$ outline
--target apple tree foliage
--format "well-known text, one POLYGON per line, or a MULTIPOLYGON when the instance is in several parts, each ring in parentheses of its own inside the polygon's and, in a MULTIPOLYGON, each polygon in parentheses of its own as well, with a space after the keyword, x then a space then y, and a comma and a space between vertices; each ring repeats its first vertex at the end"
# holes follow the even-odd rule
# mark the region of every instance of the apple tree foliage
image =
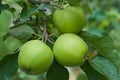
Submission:
MULTIPOLYGON (((79 36, 85 40, 88 45, 89 49, 86 55, 86 59, 84 64, 79 67, 83 70, 79 76, 78 75, 78 80, 120 80, 120 37, 118 37, 120 33, 119 34, 120 28, 119 23, 115 22, 114 18, 110 19, 110 21, 106 21, 105 17, 103 16, 106 14, 108 15, 107 18, 112 16, 112 17, 116 16, 113 14, 118 14, 116 13, 112 13, 116 11, 112 11, 109 13, 102 13, 102 11, 98 6, 95 13, 90 9, 89 5, 92 5, 86 0, 0 0, 0 80, 12 80, 12 78, 17 72, 19 68, 18 63, 18 57, 19 51, 22 45, 26 42, 32 39, 40 39, 44 41, 52 50, 53 46, 53 45, 58 36, 62 34, 57 30, 56 26, 53 21, 53 16, 54 12, 58 9, 61 9, 68 5, 75 6, 79 6, 83 9, 86 14, 87 18, 86 24, 82 31, 77 34, 79 36), (115 25, 116 30, 112 30, 109 34, 108 32, 109 28, 104 26, 108 26, 111 21, 111 26, 112 25, 115 25), (93 26, 97 26, 97 23, 101 25, 97 27, 108 28, 106 31, 101 30, 93 26), (98 23, 94 22, 97 21, 98 23), (91 23, 90 25, 88 24, 91 23), (87 28, 90 27, 89 29, 87 28)), ((54 60, 53 64, 45 74, 45 78, 48 80, 69 80, 69 72, 67 68, 58 63, 54 60)), ((116 1, 116 6, 120 7, 119 6, 116 1)), ((96 0, 100 3, 101 1, 102 0, 96 0)), ((99 7, 103 5, 99 4, 99 7)), ((38 75, 42 75, 44 74, 40 74, 38 75)))

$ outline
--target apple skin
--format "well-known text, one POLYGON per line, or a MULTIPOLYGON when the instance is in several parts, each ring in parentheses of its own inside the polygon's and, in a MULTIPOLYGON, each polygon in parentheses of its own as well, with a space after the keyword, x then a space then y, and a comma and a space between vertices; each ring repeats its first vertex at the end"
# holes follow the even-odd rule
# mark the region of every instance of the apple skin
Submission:
POLYGON ((83 64, 85 60, 85 55, 88 49, 88 46, 87 45, 82 38, 81 38, 75 34, 71 33, 68 33, 64 34, 59 37, 58 38, 55 43, 53 47, 53 52, 55 56, 55 58, 58 62, 59 63, 65 66, 71 66, 69 67, 75 66, 79 66, 83 64))
POLYGON ((47 71, 53 62, 54 55, 53 54, 53 53, 49 47, 43 42, 39 40, 33 40, 26 42, 22 47, 19 54, 18 59, 18 63, 21 69, 25 72, 29 74, 39 74, 47 71))
POLYGON ((65 33, 76 33, 76 34, 80 32, 82 29, 85 23, 85 14, 83 10, 81 9, 83 8, 78 7, 69 6, 65 7, 63 10, 59 10, 55 11, 55 12, 53 16, 53 20, 55 24, 59 30, 60 32, 65 33))

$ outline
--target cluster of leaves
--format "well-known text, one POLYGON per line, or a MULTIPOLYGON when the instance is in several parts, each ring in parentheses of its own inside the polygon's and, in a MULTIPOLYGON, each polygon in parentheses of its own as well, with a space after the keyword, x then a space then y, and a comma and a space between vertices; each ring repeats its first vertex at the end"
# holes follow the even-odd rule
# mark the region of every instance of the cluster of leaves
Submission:
MULTIPOLYGON (((0 18, 0 80, 6 80, 11 79, 12 76, 16 73, 18 69, 17 60, 18 51, 22 44, 31 39, 39 39, 43 40, 51 47, 52 47, 56 37, 59 35, 59 32, 55 29, 54 24, 52 20, 52 16, 55 10, 59 8, 63 8, 62 4, 63 5, 67 4, 74 5, 81 5, 81 7, 88 13, 92 15, 92 12, 87 3, 86 0, 39 0, 41 1, 35 0, 5 0, 0 2, 0 13, 1 11, 0 18)), ((89 51, 87 55, 87 59, 85 64, 83 64, 80 68, 84 70, 84 71, 87 75, 83 76, 86 78, 78 78, 78 80, 86 80, 87 78, 90 80, 120 80, 120 54, 117 50, 119 50, 120 47, 118 45, 116 50, 116 46, 113 44, 117 41, 113 42, 111 38, 101 33, 103 32, 97 29, 98 33, 99 34, 95 35, 89 31, 94 29, 93 28, 88 28, 91 30, 87 30, 90 32, 84 31, 83 31, 78 35, 81 37, 88 43, 89 47, 89 51), (97 53, 93 52, 96 51, 97 53)), ((69 76, 69 73, 67 69, 56 62, 55 61, 49 70, 46 76, 48 80, 68 80, 69 76)), ((96 19, 100 22, 100 21, 104 21, 101 16, 101 11, 102 10, 98 11, 99 15, 94 16, 98 13, 93 13, 94 14, 92 16, 88 17, 88 21, 92 21, 89 23, 93 23, 96 19), (97 17, 101 17, 101 18, 97 18, 97 17)), ((94 24, 95 32, 96 28, 95 27, 97 23, 94 24)), ((106 23, 101 27, 106 27, 106 23)), ((113 25, 115 24, 117 23, 113 23, 113 25)), ((117 29, 120 27, 116 27, 117 29)), ((113 33, 113 35, 115 34, 117 33, 113 33)), ((112 21, 114 21, 113 18, 112 21)), ((108 28, 108 23, 107 26, 108 28)))

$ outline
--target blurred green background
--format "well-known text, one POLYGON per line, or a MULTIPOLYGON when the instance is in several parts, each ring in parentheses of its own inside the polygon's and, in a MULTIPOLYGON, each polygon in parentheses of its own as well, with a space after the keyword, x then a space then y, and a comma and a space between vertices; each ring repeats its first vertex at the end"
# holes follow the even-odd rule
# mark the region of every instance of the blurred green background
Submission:
POLYGON ((91 8, 93 13, 91 14, 93 15, 88 15, 87 18, 87 22, 85 30, 86 30, 93 34, 100 36, 104 35, 108 35, 112 38, 114 43, 114 47, 118 49, 119 51, 120 49, 120 0, 89 0, 89 3, 88 3, 91 8))

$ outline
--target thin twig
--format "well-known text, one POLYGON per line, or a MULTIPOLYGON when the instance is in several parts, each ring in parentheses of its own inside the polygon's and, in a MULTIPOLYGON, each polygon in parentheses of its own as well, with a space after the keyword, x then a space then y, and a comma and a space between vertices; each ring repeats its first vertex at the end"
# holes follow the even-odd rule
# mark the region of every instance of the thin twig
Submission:
POLYGON ((43 19, 43 33, 42 42, 43 40, 46 44, 47 38, 48 40, 48 35, 46 27, 46 17, 43 17, 42 21, 43 19))
POLYGON ((47 41, 53 44, 55 43, 49 39, 47 39, 47 41))
POLYGON ((32 0, 27 0, 29 3, 34 4, 46 4, 50 2, 50 0, 43 0, 45 1, 37 0, 38 1, 32 0))

